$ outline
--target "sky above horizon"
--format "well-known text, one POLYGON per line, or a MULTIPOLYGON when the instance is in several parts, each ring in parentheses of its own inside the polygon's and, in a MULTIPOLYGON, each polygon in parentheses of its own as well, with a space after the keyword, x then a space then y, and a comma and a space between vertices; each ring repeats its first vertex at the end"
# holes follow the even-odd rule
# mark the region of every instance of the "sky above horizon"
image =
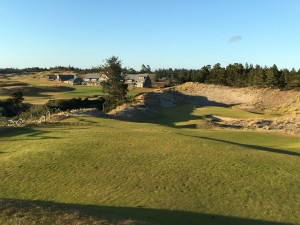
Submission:
POLYGON ((35 67, 72 66, 82 68, 90 68, 104 64, 105 59, 114 55, 121 59, 124 67, 133 68, 139 70, 142 64, 149 65, 152 69, 163 68, 177 68, 198 69, 205 65, 213 65, 220 62, 223 67, 233 63, 247 63, 255 65, 268 66, 275 64, 280 68, 300 68, 300 0, 109 0, 7 0, 0 0, 0 68, 12 67, 16 68, 35 67))

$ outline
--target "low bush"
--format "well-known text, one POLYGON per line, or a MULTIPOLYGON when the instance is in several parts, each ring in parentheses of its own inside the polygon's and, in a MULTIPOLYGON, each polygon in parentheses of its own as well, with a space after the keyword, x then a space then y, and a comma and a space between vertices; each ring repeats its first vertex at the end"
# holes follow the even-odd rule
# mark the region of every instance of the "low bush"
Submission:
POLYGON ((10 98, 4 100, 0 100, 0 115, 2 115, 4 117, 12 117, 16 116, 21 113, 27 111, 30 107, 30 105, 22 103, 24 99, 23 96, 22 92, 15 92, 11 94, 10 98))
POLYGON ((50 100, 46 105, 48 108, 53 109, 58 109, 63 111, 75 109, 84 108, 96 108, 99 110, 103 110, 103 104, 105 103, 105 99, 101 97, 94 100, 91 100, 87 98, 83 99, 79 98, 68 99, 50 100))

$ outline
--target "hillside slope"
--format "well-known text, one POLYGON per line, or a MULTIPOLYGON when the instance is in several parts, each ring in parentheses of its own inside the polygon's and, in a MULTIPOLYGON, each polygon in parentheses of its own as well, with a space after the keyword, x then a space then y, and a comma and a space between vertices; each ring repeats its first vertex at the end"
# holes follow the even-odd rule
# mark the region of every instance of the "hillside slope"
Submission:
POLYGON ((186 95, 197 96, 204 96, 213 101, 221 102, 227 104, 236 104, 238 107, 259 112, 271 112, 300 115, 300 91, 294 90, 290 90, 282 91, 278 89, 262 88, 234 88, 226 86, 212 85, 197 83, 189 82, 178 86, 174 89, 186 95))
POLYGON ((162 109, 184 104, 194 106, 193 110, 196 111, 201 108, 206 107, 218 107, 217 113, 212 109, 205 110, 206 114, 201 115, 203 118, 199 117, 198 121, 204 118, 209 118, 210 123, 214 128, 221 129, 227 128, 232 129, 259 130, 267 131, 265 130, 278 131, 293 134, 300 134, 300 92, 295 90, 281 91, 276 89, 240 88, 235 88, 223 86, 202 84, 198 83, 185 83, 174 88, 148 93, 138 96, 133 104, 126 104, 121 106, 109 113, 110 116, 120 119, 133 120, 131 121, 147 120, 164 116, 162 109), (229 110, 234 117, 226 116, 229 110), (242 116, 247 113, 246 117, 242 116))

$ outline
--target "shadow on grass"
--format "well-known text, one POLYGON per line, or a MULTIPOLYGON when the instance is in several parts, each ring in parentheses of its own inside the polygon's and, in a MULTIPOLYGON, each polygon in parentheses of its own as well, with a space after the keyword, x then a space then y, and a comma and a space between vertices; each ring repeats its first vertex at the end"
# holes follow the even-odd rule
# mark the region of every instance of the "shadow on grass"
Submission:
POLYGON ((92 205, 72 204, 66 204, 47 201, 17 200, 15 199, 0 199, 0 209, 2 209, 2 214, 0 210, 0 216, 17 218, 16 215, 22 218, 29 219, 32 221, 38 221, 42 218, 47 225, 47 220, 55 223, 55 218, 60 222, 54 224, 78 224, 81 222, 87 221, 87 219, 94 224, 107 224, 108 221, 111 224, 145 224, 143 225, 154 224, 191 225, 255 225, 288 225, 288 223, 282 223, 252 219, 218 215, 198 213, 191 212, 170 210, 145 208, 125 207, 99 206, 92 205), (123 223, 129 220, 134 222, 132 223, 123 223))
POLYGON ((207 137, 197 136, 189 135, 177 133, 177 134, 190 137, 204 139, 213 141, 220 142, 233 145, 249 148, 256 150, 258 150, 268 152, 283 154, 287 155, 296 156, 300 157, 300 153, 288 151, 286 150, 279 149, 268 147, 261 146, 255 145, 244 144, 230 141, 223 140, 207 137))
POLYGON ((68 92, 76 90, 76 89, 72 87, 62 86, 51 86, 35 87, 31 87, 26 86, 22 87, 17 87, 9 89, 6 89, 7 94, 17 91, 21 91, 26 99, 26 97, 48 97, 52 95, 47 94, 43 94, 46 92, 55 93, 64 92, 68 92))
POLYGON ((176 126, 176 123, 183 122, 191 120, 200 120, 205 119, 201 116, 198 116, 192 115, 193 110, 195 109, 195 105, 181 105, 179 106, 172 107, 168 108, 164 108, 162 107, 158 110, 160 111, 160 115, 156 118, 147 119, 143 119, 140 121, 144 122, 157 124, 174 128, 180 128, 180 126, 176 126))
POLYGON ((34 129, 33 127, 8 127, 10 128, 6 128, 0 129, 0 140, 5 140, 5 138, 16 137, 20 135, 27 135, 22 139, 9 139, 9 141, 22 140, 32 140, 51 139, 59 139, 59 137, 55 137, 43 136, 48 133, 50 133, 47 131, 34 129))
POLYGON ((8 87, 19 86, 23 86, 21 87, 25 86, 29 86, 29 84, 27 83, 15 81, 7 81, 3 82, 0 82, 0 87, 8 87))
MULTIPOLYGON (((180 94, 182 98, 188 99, 190 104, 182 105, 166 108, 161 107, 161 116, 157 118, 153 119, 146 119, 141 122, 151 123, 170 127, 179 129, 181 128, 196 129, 200 126, 201 127, 209 127, 212 121, 214 123, 213 126, 217 126, 225 128, 231 128, 240 129, 243 127, 239 126, 228 125, 218 124, 222 121, 220 119, 211 114, 199 116, 192 114, 195 109, 195 106, 199 107, 210 106, 216 106, 228 108, 237 104, 229 105, 213 101, 209 101, 206 97, 198 96, 192 96, 184 95, 180 94), (189 124, 183 124, 188 121, 193 122, 189 124), (183 125, 179 125, 182 121, 183 125)), ((206 139, 225 143, 233 145, 240 146, 248 148, 262 151, 288 155, 295 156, 300 156, 300 153, 291 151, 256 145, 252 145, 233 142, 224 140, 220 140, 206 137, 190 136, 192 137, 206 139)))
MULTIPOLYGON (((196 128, 198 124, 181 125, 177 125, 177 123, 184 122, 192 120, 199 121, 213 121, 212 115, 208 115, 198 116, 192 114, 196 108, 210 106, 222 107, 227 108, 238 105, 239 104, 226 104, 219 102, 210 100, 204 96, 198 96, 186 95, 179 92, 173 91, 168 91, 160 94, 160 92, 150 93, 145 96, 145 104, 144 108, 140 107, 137 111, 140 111, 142 118, 143 116, 143 112, 150 110, 146 114, 145 118, 140 119, 140 122, 152 123, 167 126, 174 128, 196 128), (151 118, 151 114, 156 115, 151 118)), ((128 116, 128 118, 125 116, 124 120, 129 119, 127 120, 136 121, 136 116, 128 116)))
POLYGON ((75 118, 79 121, 82 122, 86 122, 88 124, 100 124, 98 122, 86 119, 87 118, 75 118))

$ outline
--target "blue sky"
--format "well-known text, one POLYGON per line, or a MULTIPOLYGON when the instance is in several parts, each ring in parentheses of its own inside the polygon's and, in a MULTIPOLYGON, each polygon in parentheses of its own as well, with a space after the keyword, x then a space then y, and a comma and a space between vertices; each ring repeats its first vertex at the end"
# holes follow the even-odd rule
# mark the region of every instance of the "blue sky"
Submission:
POLYGON ((87 68, 103 64, 105 59, 113 55, 118 56, 122 61, 124 66, 139 69, 142 64, 150 65, 152 69, 163 68, 199 68, 208 64, 220 63, 224 66, 230 63, 250 63, 270 66, 275 63, 280 68, 300 68, 300 0, 294 0, 25 0, 0 0, 0 68, 15 67, 21 68, 34 66, 47 67, 60 65, 87 68))

